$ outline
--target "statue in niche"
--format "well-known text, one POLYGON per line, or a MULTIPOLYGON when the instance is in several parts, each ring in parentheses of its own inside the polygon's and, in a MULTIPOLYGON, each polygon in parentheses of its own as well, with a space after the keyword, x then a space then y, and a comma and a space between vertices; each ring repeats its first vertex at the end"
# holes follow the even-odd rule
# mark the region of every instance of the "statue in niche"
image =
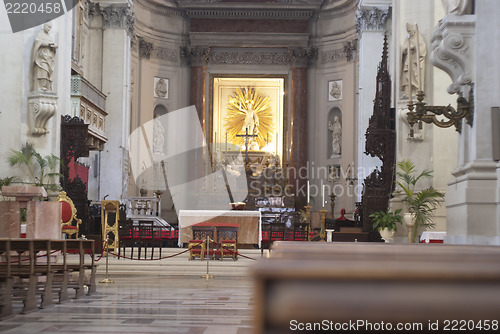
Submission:
POLYGON ((334 118, 334 122, 329 121, 328 123, 328 127, 329 129, 332 133, 332 153, 331 158, 333 158, 341 155, 342 135, 342 128, 339 116, 335 116, 334 118))
POLYGON ((424 76, 425 72, 425 65, 426 47, 425 42, 421 35, 418 34, 416 30, 416 26, 409 23, 406 26, 408 34, 408 37, 404 43, 402 55, 402 64, 400 86, 401 91, 405 92, 405 96, 410 97, 412 91, 424 90, 424 86, 425 80, 424 76))
POLYGON ((156 115, 155 116, 153 120, 153 154, 157 154, 159 155, 164 154, 164 133, 165 131, 162 123, 159 119, 160 117, 156 115))
POLYGON ((52 78, 54 67, 55 57, 57 46, 49 34, 52 26, 52 22, 44 23, 43 29, 37 34, 33 45, 31 61, 32 71, 32 91, 52 91, 52 78))
POLYGON ((442 0, 442 3, 446 13, 446 15, 451 14, 461 15, 470 14, 472 13, 472 1, 470 0, 442 0))

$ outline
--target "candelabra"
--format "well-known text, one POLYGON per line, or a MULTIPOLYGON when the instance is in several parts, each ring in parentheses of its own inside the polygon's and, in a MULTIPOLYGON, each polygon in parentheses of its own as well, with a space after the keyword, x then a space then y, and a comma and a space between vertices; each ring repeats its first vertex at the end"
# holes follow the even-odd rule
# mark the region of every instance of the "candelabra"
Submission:
POLYGON ((407 115, 408 122, 411 127, 410 131, 410 135, 412 138, 414 133, 413 126, 414 124, 424 122, 428 124, 432 123, 441 128, 447 128, 454 125, 457 131, 461 134, 462 126, 462 119, 465 118, 467 123, 472 126, 474 117, 473 113, 474 105, 474 99, 473 88, 471 87, 468 100, 461 95, 457 98, 457 110, 450 105, 446 106, 427 106, 423 100, 425 95, 423 91, 419 90, 417 93, 417 102, 412 103, 411 98, 408 107, 409 111, 407 115), (444 116, 446 119, 439 119, 435 116, 444 116))

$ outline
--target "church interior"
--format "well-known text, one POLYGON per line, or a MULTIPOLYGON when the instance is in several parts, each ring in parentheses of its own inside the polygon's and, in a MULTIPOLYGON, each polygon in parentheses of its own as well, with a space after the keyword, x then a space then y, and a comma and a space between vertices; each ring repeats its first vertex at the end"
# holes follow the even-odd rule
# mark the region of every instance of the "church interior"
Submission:
MULTIPOLYGON (((0 8, 0 67, 5 75, 0 84, 0 188, 0 330, 8 333, 71 332, 66 323, 85 314, 85 299, 93 319, 86 333, 121 332, 156 333, 171 325, 175 333, 287 333, 294 330, 332 331, 332 326, 364 318, 369 325, 422 323, 426 329, 446 328, 445 319, 463 319, 498 330, 498 301, 490 298, 498 288, 500 240, 500 73, 496 50, 500 50, 500 5, 492 0, 53 0, 43 12, 29 6, 27 17, 6 1, 6 8, 0 8), (110 315, 116 323, 102 326, 99 314, 110 315), (123 283, 108 282, 108 260, 116 278, 123 283), (126 302, 143 297, 145 306, 126 302), (40 318, 47 326, 36 327, 40 318)), ((77 328, 84 330, 86 323, 76 321, 77 328)))

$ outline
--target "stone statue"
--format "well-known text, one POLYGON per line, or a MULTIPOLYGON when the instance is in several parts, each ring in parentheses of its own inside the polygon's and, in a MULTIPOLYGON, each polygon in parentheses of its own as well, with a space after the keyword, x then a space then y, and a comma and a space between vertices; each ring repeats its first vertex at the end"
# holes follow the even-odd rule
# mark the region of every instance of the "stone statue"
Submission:
POLYGON ((335 116, 334 118, 334 122, 329 121, 328 126, 329 130, 332 131, 332 153, 331 158, 341 155, 342 135, 342 127, 340 121, 339 116, 335 116))
POLYGON ((472 1, 470 0, 442 0, 442 3, 446 13, 446 15, 451 14, 461 15, 470 14, 472 13, 472 1))
POLYGON ((251 135, 257 135, 259 131, 259 118, 256 112, 253 108, 253 103, 252 101, 248 101, 246 102, 247 106, 247 109, 239 109, 246 112, 244 123, 242 128, 242 132, 245 134, 248 128, 248 134, 251 135))
POLYGON ((419 90, 424 90, 425 76, 425 65, 426 47, 425 42, 421 35, 417 34, 416 26, 409 23, 405 26, 407 27, 408 37, 404 43, 402 55, 402 64, 400 86, 401 91, 405 92, 406 97, 410 97, 410 90, 415 93, 419 90))
POLYGON ((164 133, 165 131, 162 122, 158 119, 162 116, 155 116, 153 120, 153 154, 158 155, 160 155, 165 154, 164 149, 164 144, 165 140, 164 137, 164 133))
POLYGON ((57 46, 49 34, 49 32, 52 26, 51 22, 49 22, 44 24, 43 29, 37 34, 33 45, 31 61, 32 71, 32 91, 52 91, 52 76, 53 74, 55 57, 57 46))

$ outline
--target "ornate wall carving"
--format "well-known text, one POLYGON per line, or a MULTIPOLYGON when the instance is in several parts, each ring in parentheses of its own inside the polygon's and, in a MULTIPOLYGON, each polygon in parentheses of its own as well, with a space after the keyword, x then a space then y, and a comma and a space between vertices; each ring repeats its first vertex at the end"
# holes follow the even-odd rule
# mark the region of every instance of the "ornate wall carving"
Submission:
POLYGON ((325 64, 326 63, 335 63, 339 62, 343 60, 343 56, 344 54, 343 49, 336 49, 334 50, 326 51, 322 53, 321 62, 325 64))
POLYGON ((448 94, 461 93, 469 93, 463 90, 464 86, 471 85, 473 78, 473 65, 475 24, 473 15, 450 15, 444 18, 434 31, 431 39, 432 47, 432 52, 430 58, 432 64, 446 72, 451 78, 453 82, 448 88, 448 94))
POLYGON ((280 52, 263 52, 253 51, 249 52, 233 51, 216 51, 211 54, 210 63, 217 64, 254 64, 277 65, 284 65, 288 64, 288 52, 284 51, 280 52))
POLYGON ((317 58, 317 48, 304 48, 298 47, 296 48, 289 48, 288 53, 289 61, 292 67, 307 67, 313 61, 317 58))
POLYGON ((190 66, 206 66, 210 62, 211 52, 211 47, 194 46, 192 47, 183 47, 181 50, 181 54, 187 61, 190 66))
POLYGON ((349 40, 343 43, 343 52, 346 59, 349 62, 353 61, 355 55, 357 50, 357 44, 358 40, 355 38, 356 39, 349 40))
POLYGON ((368 30, 377 31, 384 31, 385 29, 386 22, 390 15, 390 9, 379 9, 375 7, 369 9, 358 9, 356 12, 356 27, 358 34, 362 31, 368 30))
POLYGON ((142 58, 146 59, 150 59, 151 53, 152 55, 153 49, 154 47, 152 42, 149 42, 144 39, 145 38, 139 37, 138 40, 138 46, 139 56, 142 58))

